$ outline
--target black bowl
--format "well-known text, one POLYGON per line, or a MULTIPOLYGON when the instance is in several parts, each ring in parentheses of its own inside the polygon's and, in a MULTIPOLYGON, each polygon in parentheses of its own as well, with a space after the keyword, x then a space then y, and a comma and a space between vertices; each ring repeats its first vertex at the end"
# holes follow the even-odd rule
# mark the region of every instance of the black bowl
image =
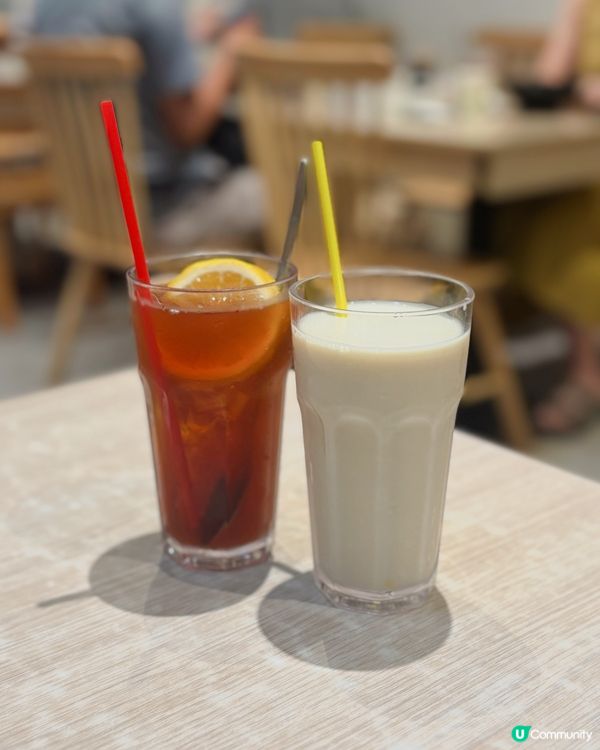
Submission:
POLYGON ((555 110, 565 103, 573 93, 573 83, 571 82, 558 86, 547 86, 534 82, 514 82, 509 85, 511 89, 517 97, 522 108, 526 110, 555 110))

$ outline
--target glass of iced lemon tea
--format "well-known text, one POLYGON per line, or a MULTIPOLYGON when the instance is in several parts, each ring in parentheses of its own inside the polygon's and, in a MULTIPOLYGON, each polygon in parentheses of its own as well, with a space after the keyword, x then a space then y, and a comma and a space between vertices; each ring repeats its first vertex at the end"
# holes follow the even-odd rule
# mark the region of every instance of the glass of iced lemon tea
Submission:
POLYGON ((291 354, 288 290, 297 274, 290 264, 277 282, 277 262, 263 255, 247 253, 197 253, 191 256, 168 259, 150 266, 151 284, 140 283, 133 268, 127 274, 139 360, 139 368, 147 403, 161 518, 167 553, 185 568, 231 569, 262 562, 270 556, 277 490, 283 398, 291 354))

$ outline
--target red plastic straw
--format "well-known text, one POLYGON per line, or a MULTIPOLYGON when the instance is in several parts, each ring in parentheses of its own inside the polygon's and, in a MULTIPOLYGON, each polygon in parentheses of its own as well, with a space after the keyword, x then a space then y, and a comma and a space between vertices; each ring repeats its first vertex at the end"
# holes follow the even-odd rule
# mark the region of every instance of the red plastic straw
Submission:
POLYGON ((124 215, 130 240, 138 279, 144 283, 151 283, 143 245, 140 228, 133 199, 129 177, 127 169, 114 105, 111 100, 101 101, 100 108, 110 149, 124 215))
MULTIPOLYGON (((110 150, 124 215, 130 240, 138 280, 146 284, 151 282, 139 224, 134 202, 114 105, 110 99, 99 103, 110 150)), ((143 302, 140 302, 141 314, 148 351, 156 382, 163 395, 166 408, 166 422, 170 437, 170 442, 173 447, 173 459, 182 478, 185 496, 184 504, 187 510, 190 524, 194 523, 194 507, 188 470, 178 418, 172 402, 168 395, 160 357, 160 353, 149 316, 143 302)), ((141 296, 150 300, 150 293, 146 288, 141 296)))

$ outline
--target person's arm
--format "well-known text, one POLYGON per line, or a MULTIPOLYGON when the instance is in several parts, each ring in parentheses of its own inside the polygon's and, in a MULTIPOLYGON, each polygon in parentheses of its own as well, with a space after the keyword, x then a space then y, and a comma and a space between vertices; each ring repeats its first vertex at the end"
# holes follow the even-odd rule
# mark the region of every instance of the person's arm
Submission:
POLYGON ((564 1, 553 28, 548 37, 536 66, 536 75, 539 82, 547 86, 558 86, 564 84, 574 75, 576 64, 576 59, 585 0, 564 0, 564 1))
POLYGON ((249 39, 259 34, 257 22, 251 18, 242 19, 225 33, 218 48, 215 61, 210 70, 199 78, 196 51, 186 32, 183 4, 172 0, 149 0, 140 6, 137 39, 143 50, 146 66, 146 77, 151 87, 156 106, 166 133, 173 143, 183 149, 191 148, 206 139, 211 133, 218 121, 226 99, 235 80, 237 50, 249 39))
POLYGON ((172 141, 182 148, 190 148, 202 142, 209 136, 220 118, 225 102, 233 87, 236 75, 236 53, 250 39, 258 36, 258 24, 253 18, 246 18, 239 21, 224 34, 217 50, 214 62, 209 70, 191 90, 162 96, 158 103, 160 113, 166 129, 172 141))
POLYGON ((260 3, 256 0, 244 0, 232 14, 223 12, 215 3, 203 7, 190 15, 190 23, 191 37, 194 42, 216 44, 230 29, 249 17, 260 20, 260 3))

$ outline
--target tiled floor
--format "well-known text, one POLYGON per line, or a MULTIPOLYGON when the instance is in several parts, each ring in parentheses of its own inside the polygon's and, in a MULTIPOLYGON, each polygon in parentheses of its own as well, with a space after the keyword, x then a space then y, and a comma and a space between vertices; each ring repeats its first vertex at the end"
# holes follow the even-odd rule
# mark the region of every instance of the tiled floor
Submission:
MULTIPOLYGON (((105 302, 88 310, 74 350, 67 380, 72 381, 133 365, 135 361, 134 343, 130 327, 128 304, 124 288, 113 288, 105 302)), ((0 399, 24 394, 43 387, 49 352, 49 339, 54 308, 54 300, 27 305, 20 325, 11 335, 0 330, 0 399)), ((600 419, 583 431, 570 437, 538 439, 532 449, 532 456, 600 482, 600 419)))
MULTIPOLYGON (((84 318, 80 333, 77 337, 66 381, 74 381, 135 364, 135 347, 130 325, 129 310, 126 289, 112 289, 104 303, 89 307, 84 318)), ((50 337, 55 306, 55 299, 24 305, 24 312, 18 328, 10 333, 0 330, 0 399, 24 394, 47 386, 46 378, 50 351, 50 337)))
POLYGON ((538 439, 532 451, 532 455, 539 459, 600 482, 600 419, 596 419, 593 423, 574 436, 567 437, 538 439))

